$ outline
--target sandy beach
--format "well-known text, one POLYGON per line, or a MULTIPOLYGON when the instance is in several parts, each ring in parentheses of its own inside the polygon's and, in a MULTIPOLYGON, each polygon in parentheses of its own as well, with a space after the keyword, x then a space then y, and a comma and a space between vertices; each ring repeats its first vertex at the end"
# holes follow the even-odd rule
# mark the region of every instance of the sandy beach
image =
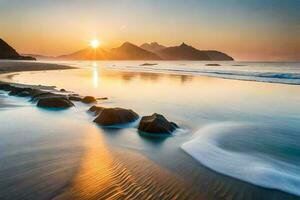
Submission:
MULTIPOLYGON (((168 102, 172 102, 171 98, 178 98, 177 95, 190 96, 195 85, 217 89, 219 85, 223 85, 221 93, 229 89, 233 91, 232 83, 238 84, 235 92, 240 95, 253 92, 252 88, 271 88, 277 92, 290 91, 298 92, 298 86, 290 86, 213 78, 179 75, 98 69, 99 77, 94 75, 95 67, 60 71, 69 67, 50 64, 10 62, 4 64, 5 73, 22 71, 25 66, 27 71, 55 69, 59 71, 45 72, 23 72, 15 76, 6 78, 11 74, 3 74, 5 80, 33 85, 56 85, 57 89, 64 88, 72 91, 76 90, 72 81, 76 75, 78 93, 86 95, 107 96, 110 100, 97 102, 102 106, 120 106, 133 109, 142 115, 153 112, 162 112, 183 127, 184 131, 172 137, 161 140, 145 138, 136 133, 136 125, 133 124, 119 129, 110 129, 99 127, 92 122, 93 116, 86 112, 90 106, 75 102, 75 108, 64 111, 49 111, 38 108, 24 98, 9 96, 2 92, 0 97, 2 105, 0 115, 6 117, 1 120, 0 151, 5 152, 0 157, 1 162, 0 171, 0 199, 59 199, 233 199, 299 199, 299 197, 277 190, 260 187, 216 172, 202 165, 180 148, 182 144, 191 139, 193 133, 209 121, 222 120, 226 116, 234 120, 234 114, 229 115, 232 111, 223 110, 220 114, 220 104, 216 101, 213 109, 207 109, 211 101, 211 94, 214 100, 217 93, 198 94, 207 96, 208 101, 202 101, 200 117, 193 113, 186 102, 195 103, 185 98, 177 101, 176 112, 170 107, 163 106, 168 102), (180 84, 180 92, 172 97, 167 93, 157 102, 146 100, 160 87, 170 91, 170 82, 176 85, 180 84), (124 91, 128 91, 127 96, 124 100, 117 96, 124 91), (134 87, 148 87, 148 95, 141 90, 134 87), (61 85, 61 79, 70 83, 61 85), (119 89, 118 85, 122 85, 123 91, 119 89), (18 185, 10 186, 16 181, 18 185), (185 104, 185 111, 181 110, 185 104)), ((236 114, 240 120, 250 118, 245 114, 236 114)), ((261 121, 260 116, 251 115, 261 121)), ((222 101, 230 101, 223 97, 222 101)))

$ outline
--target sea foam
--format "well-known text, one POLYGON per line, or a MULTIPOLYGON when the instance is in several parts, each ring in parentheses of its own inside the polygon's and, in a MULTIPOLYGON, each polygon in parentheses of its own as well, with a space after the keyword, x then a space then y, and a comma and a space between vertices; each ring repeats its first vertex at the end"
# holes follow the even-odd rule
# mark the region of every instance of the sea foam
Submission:
POLYGON ((269 157, 271 156, 247 153, 247 151, 234 151, 223 148, 219 145, 219 139, 225 136, 231 132, 237 129, 241 130, 250 124, 233 122, 223 122, 221 123, 216 123, 205 126, 196 132, 191 140, 185 143, 181 146, 183 150, 189 154, 198 161, 209 168, 220 173, 260 186, 268 188, 276 189, 300 196, 300 170, 298 166, 269 157))

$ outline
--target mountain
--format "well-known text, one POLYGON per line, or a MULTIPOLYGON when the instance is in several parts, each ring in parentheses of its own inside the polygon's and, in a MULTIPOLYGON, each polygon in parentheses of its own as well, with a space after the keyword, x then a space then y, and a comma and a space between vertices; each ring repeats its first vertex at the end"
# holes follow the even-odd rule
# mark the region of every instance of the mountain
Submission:
POLYGON ((166 46, 161 45, 156 42, 151 42, 153 43, 145 43, 140 46, 142 49, 155 53, 167 47, 164 47, 166 46))
POLYGON ((22 56, 33 57, 37 60, 54 60, 57 58, 55 57, 49 56, 37 54, 21 54, 22 56))
POLYGON ((90 48, 86 48, 78 51, 71 54, 59 56, 58 55, 57 59, 76 60, 108 60, 109 54, 108 52, 100 48, 94 49, 90 48))
POLYGON ((233 60, 233 58, 224 53, 217 51, 212 50, 208 50, 202 51, 190 46, 183 43, 179 46, 169 47, 165 47, 155 42, 149 43, 151 44, 146 43, 140 46, 140 47, 128 42, 124 42, 119 48, 114 48, 109 51, 99 48, 96 49, 88 48, 78 51, 74 53, 57 57, 55 59, 80 60, 162 60, 189 60, 218 61, 233 60))
POLYGON ((110 52, 110 59, 115 60, 160 60, 160 57, 156 55, 156 54, 143 49, 131 43, 127 42, 126 42, 120 46, 120 47, 112 49, 110 52))
POLYGON ((0 59, 4 59, 21 60, 35 60, 35 58, 28 56, 23 56, 19 54, 19 53, 3 40, 0 37, 0 59))
POLYGON ((234 59, 228 55, 222 52, 217 51, 213 50, 204 50, 206 51, 201 51, 203 52, 211 59, 209 60, 216 61, 233 61, 234 59))
POLYGON ((157 53, 162 59, 169 60, 210 60, 209 56, 205 53, 191 46, 187 45, 184 43, 183 42, 180 46, 168 47, 157 52, 157 53))

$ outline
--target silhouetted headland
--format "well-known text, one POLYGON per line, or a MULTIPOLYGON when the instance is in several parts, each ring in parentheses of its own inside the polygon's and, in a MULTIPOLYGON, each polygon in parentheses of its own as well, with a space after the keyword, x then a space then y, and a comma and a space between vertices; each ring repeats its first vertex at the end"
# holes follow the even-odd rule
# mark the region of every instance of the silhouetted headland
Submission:
POLYGON ((0 37, 0 59, 18 60, 37 60, 33 57, 29 56, 23 56, 18 53, 18 52, 2 39, 0 37))

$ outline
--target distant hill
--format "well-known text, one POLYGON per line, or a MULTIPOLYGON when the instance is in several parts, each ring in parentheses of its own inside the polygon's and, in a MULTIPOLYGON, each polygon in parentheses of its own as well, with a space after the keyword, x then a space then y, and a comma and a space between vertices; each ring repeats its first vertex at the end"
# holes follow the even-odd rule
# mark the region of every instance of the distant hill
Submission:
POLYGON ((36 58, 34 59, 39 60, 55 60, 56 58, 57 57, 43 55, 37 54, 20 54, 23 56, 36 58))
POLYGON ((167 47, 162 45, 161 45, 156 42, 151 42, 153 43, 145 43, 140 46, 142 49, 155 53, 167 47))
POLYGON ((157 52, 157 53, 162 59, 169 60, 210 60, 209 56, 205 53, 191 46, 187 45, 184 43, 183 42, 180 46, 168 47, 157 52))
POLYGON ((225 53, 213 50, 204 50, 206 51, 201 51, 203 52, 211 59, 209 60, 216 61, 230 61, 234 60, 233 58, 226 54, 225 53))
POLYGON ((214 61, 226 61, 233 60, 233 58, 224 53, 218 51, 212 50, 199 50, 193 47, 183 43, 179 46, 170 47, 166 47, 155 42, 150 43, 145 43, 142 45, 140 47, 129 42, 124 42, 120 47, 111 49, 112 50, 106 50, 99 48, 96 49, 88 48, 75 52, 71 54, 59 56, 54 59, 77 60, 175 60, 214 61))
POLYGON ((19 53, 3 40, 0 37, 0 59, 4 59, 19 60, 35 60, 35 58, 28 56, 23 56, 19 54, 19 53))
POLYGON ((95 49, 89 48, 87 48, 73 53, 72 54, 64 55, 56 57, 58 59, 76 60, 108 60, 109 54, 108 52, 100 48, 95 49))
POLYGON ((126 42, 120 46, 120 47, 112 49, 110 52, 110 59, 117 60, 160 60, 160 57, 156 55, 156 54, 143 49, 131 43, 127 42, 126 42))

